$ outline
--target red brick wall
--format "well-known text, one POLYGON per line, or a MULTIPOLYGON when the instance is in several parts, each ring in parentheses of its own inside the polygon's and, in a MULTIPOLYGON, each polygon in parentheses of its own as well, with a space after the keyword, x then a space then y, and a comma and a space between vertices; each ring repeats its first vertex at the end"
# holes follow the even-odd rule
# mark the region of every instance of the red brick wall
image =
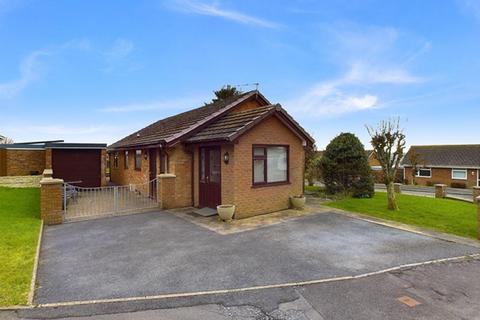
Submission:
MULTIPOLYGON (((452 182, 461 183, 465 183, 468 188, 472 187, 477 185, 477 169, 467 169, 467 180, 452 180, 452 169, 448 168, 432 168, 431 174, 431 178, 419 177, 415 177, 416 184, 421 185, 431 185, 439 183, 444 184, 450 186, 452 182)), ((412 168, 405 168, 405 178, 408 184, 412 184, 412 168)))
POLYGON ((118 151, 118 168, 114 168, 114 156, 115 152, 111 154, 111 181, 116 184, 120 185, 135 184, 139 184, 146 183, 149 178, 149 165, 148 156, 146 160, 143 153, 147 150, 142 148, 142 161, 141 170, 135 170, 135 149, 130 149, 128 157, 128 169, 125 169, 125 151, 118 151))
POLYGON ((11 149, 4 150, 4 154, 5 152, 3 168, 4 175, 11 176, 24 176, 29 175, 33 171, 38 171, 39 174, 41 174, 45 168, 45 150, 25 150, 11 149))
POLYGON ((265 120, 248 132, 239 138, 238 144, 234 144, 234 175, 222 175, 225 182, 234 186, 234 203, 236 206, 235 218, 242 218, 271 212, 289 208, 290 204, 289 199, 290 196, 302 194, 303 190, 303 181, 304 159, 305 155, 301 140, 276 118, 272 117, 265 120), (252 146, 255 144, 278 144, 289 145, 289 175, 290 183, 285 185, 269 186, 254 188, 252 186, 252 146))

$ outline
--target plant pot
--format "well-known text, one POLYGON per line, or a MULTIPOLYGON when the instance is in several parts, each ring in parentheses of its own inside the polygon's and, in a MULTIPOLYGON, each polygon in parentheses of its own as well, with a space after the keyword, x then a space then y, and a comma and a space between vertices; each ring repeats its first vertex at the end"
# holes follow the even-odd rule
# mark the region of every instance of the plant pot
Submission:
POLYGON ((290 199, 292 206, 295 209, 300 210, 304 209, 306 200, 305 196, 291 196, 290 199))
POLYGON ((221 220, 226 221, 232 220, 235 210, 235 205, 218 205, 217 207, 217 211, 219 216, 221 220))

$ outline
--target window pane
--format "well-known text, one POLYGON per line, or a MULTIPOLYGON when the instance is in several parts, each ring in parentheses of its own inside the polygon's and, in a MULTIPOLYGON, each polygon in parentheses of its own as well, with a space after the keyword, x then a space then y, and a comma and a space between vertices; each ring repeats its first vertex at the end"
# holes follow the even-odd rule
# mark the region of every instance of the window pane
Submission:
POLYGON ((200 180, 203 181, 205 180, 205 150, 206 149, 202 148, 200 150, 200 180))
POLYGON ((452 170, 452 178, 455 179, 460 179, 464 180, 467 179, 467 174, 466 170, 454 170, 456 169, 452 170))
POLYGON ((141 164, 142 160, 141 156, 142 152, 141 150, 136 150, 135 157, 135 169, 141 169, 141 164))
POLYGON ((209 164, 210 178, 210 182, 219 183, 220 181, 220 168, 221 164, 220 159, 220 150, 216 149, 212 149, 209 153, 209 164))
POLYGON ((254 183, 260 183, 265 182, 264 173, 264 160, 254 160, 254 183))
POLYGON ((267 150, 267 182, 278 182, 287 181, 287 151, 286 147, 268 147, 267 150))
POLYGON ((264 156, 265 154, 265 148, 257 147, 255 148, 254 149, 254 156, 264 156))
POLYGON ((419 169, 417 175, 421 177, 430 177, 431 175, 431 170, 429 169, 419 169))
POLYGON ((128 151, 125 151, 125 162, 124 166, 125 164, 125 169, 128 169, 128 161, 129 163, 128 158, 128 151))

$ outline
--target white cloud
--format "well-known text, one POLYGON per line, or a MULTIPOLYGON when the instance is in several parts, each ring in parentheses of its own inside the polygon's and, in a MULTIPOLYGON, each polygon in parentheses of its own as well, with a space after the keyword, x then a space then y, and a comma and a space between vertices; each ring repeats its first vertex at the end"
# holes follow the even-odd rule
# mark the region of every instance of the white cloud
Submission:
POLYGON ((397 46, 401 32, 393 28, 387 27, 366 27, 348 25, 346 29, 342 26, 335 28, 329 27, 327 31, 329 41, 325 42, 332 44, 328 49, 332 54, 332 58, 344 71, 340 77, 321 81, 310 86, 307 90, 300 92, 296 98, 290 100, 287 105, 294 112, 315 116, 338 116, 344 114, 378 108, 387 106, 380 99, 381 94, 386 86, 392 87, 416 84, 426 81, 423 77, 415 76, 405 67, 431 48, 431 43, 423 41, 419 50, 417 45, 415 50, 407 55, 400 56, 397 46))
POLYGON ((147 102, 118 105, 107 106, 100 109, 100 111, 110 113, 125 113, 141 111, 167 111, 172 110, 172 111, 184 109, 190 109, 197 106, 202 105, 202 101, 206 101, 206 97, 192 97, 190 98, 185 98, 153 101, 147 102))
POLYGON ((0 83, 0 97, 6 98, 10 98, 16 95, 21 91, 26 88, 29 84, 38 78, 40 58, 52 54, 48 51, 39 50, 32 52, 25 57, 20 64, 19 69, 20 74, 18 78, 13 80, 2 83, 0 83))
POLYGON ((409 84, 421 82, 424 80, 420 78, 411 74, 406 70, 400 67, 387 65, 379 66, 357 62, 352 65, 347 75, 345 80, 349 82, 363 84, 409 84))
POLYGON ((280 27, 280 25, 271 21, 253 16, 242 13, 237 11, 220 8, 220 7, 217 3, 213 3, 209 4, 194 0, 174 0, 171 7, 179 11, 183 12, 196 14, 208 16, 218 17, 229 20, 248 25, 251 25, 268 28, 276 28, 280 27))
POLYGON ((125 63, 129 55, 135 50, 135 45, 129 40, 120 38, 116 39, 111 48, 104 53, 107 65, 104 71, 111 72, 125 63))
POLYGON ((59 45, 44 49, 32 51, 22 60, 19 66, 19 75, 16 79, 0 83, 0 98, 11 98, 17 95, 29 85, 40 77, 43 65, 42 58, 43 58, 57 54, 64 50, 70 49, 79 50, 88 50, 90 47, 88 40, 72 40, 59 45))

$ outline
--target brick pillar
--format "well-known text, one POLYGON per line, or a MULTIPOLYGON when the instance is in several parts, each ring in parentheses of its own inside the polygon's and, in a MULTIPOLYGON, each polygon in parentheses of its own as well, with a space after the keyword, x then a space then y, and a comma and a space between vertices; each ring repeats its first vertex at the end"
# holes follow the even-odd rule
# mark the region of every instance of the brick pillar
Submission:
POLYGON ((52 169, 52 149, 50 148, 46 148, 45 151, 45 168, 48 169, 52 169))
POLYGON ((435 198, 445 198, 446 196, 446 191, 447 185, 443 184, 435 184, 435 198))
POLYGON ((480 196, 475 199, 477 204, 477 237, 480 241, 480 196))
POLYGON ((157 200, 161 209, 168 209, 176 207, 175 198, 175 193, 176 175, 172 174, 159 174, 157 181, 157 200))
POLYGON ((48 175, 51 173, 46 170, 45 169, 46 173, 40 182, 41 187, 40 204, 41 217, 47 225, 59 224, 63 223, 63 191, 62 189, 64 180, 60 179, 55 179, 48 175))
POLYGON ((473 198, 473 202, 475 203, 477 198, 480 197, 480 186, 477 186, 473 187, 473 192, 472 190, 473 198))
POLYGON ((107 164, 106 157, 107 153, 106 149, 102 149, 101 152, 101 186, 105 186, 107 185, 106 174, 106 162, 107 164))
POLYGON ((401 188, 402 184, 400 183, 394 183, 394 192, 397 193, 401 193, 401 188))

